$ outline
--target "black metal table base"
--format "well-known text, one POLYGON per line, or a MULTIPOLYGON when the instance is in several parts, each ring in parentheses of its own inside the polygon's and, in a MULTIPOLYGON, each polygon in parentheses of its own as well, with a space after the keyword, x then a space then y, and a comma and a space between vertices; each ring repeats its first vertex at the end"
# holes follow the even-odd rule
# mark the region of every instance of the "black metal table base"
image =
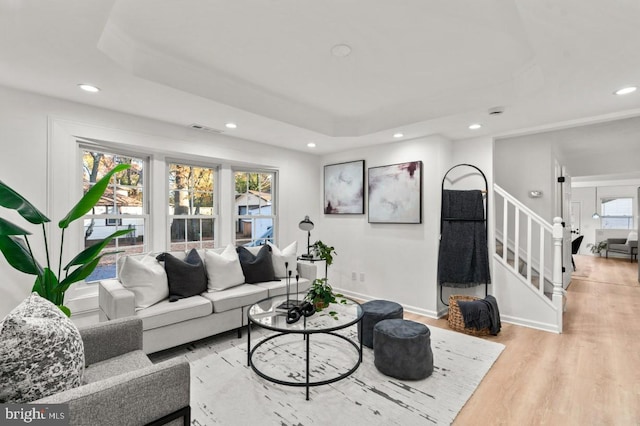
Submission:
MULTIPOLYGON (((250 324, 247 325, 248 342, 247 347, 247 365, 251 367, 255 373, 266 380, 277 384, 296 387, 306 387, 306 400, 309 400, 309 388, 313 386, 318 386, 333 383, 343 379, 354 373, 358 368, 362 361, 362 342, 357 343, 345 336, 333 332, 311 333, 282 332, 271 335, 259 342, 251 349, 251 344, 250 324), (306 346, 306 375, 306 382, 297 382, 281 380, 268 375, 260 370, 253 362, 252 358, 257 349, 270 340, 286 335, 299 334, 303 335, 306 341, 305 348, 306 346), (358 354, 358 359, 352 368, 346 372, 335 377, 328 379, 316 381, 310 381, 310 368, 309 364, 310 346, 310 338, 312 334, 326 334, 334 336, 344 340, 352 345, 356 350, 358 354)), ((360 320, 358 327, 363 326, 360 320)))

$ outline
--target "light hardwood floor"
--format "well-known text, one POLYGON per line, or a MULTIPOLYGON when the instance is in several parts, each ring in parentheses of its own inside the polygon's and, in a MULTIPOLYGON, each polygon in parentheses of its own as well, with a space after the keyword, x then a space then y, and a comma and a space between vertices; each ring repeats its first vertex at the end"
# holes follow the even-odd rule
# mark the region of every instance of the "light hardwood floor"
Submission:
MULTIPOLYGON (((590 256, 575 256, 577 270, 568 289, 568 296, 563 333, 559 335, 503 323, 499 336, 489 336, 484 339, 503 343, 506 348, 455 420, 454 425, 640 425, 640 285, 637 280, 638 264, 620 259, 607 259, 590 256)), ((405 314, 405 318, 448 329, 446 319, 435 320, 411 314, 405 314)))

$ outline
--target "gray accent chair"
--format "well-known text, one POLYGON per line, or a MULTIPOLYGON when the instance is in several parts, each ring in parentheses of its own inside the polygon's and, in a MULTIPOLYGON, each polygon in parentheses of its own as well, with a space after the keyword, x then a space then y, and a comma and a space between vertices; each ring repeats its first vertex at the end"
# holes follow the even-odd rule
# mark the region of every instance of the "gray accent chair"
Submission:
POLYGON ((637 260, 638 252, 638 241, 628 241, 627 245, 627 238, 607 238, 606 258, 608 258, 609 252, 625 254, 625 255, 629 256, 631 263, 635 257, 637 260))
POLYGON ((85 369, 82 386, 52 395, 32 402, 36 404, 69 404, 69 425, 157 425, 161 424, 182 425, 190 425, 190 367, 185 358, 174 358, 154 365, 142 350, 142 319, 129 317, 106 322, 98 323, 87 327, 79 328, 85 351, 85 369))

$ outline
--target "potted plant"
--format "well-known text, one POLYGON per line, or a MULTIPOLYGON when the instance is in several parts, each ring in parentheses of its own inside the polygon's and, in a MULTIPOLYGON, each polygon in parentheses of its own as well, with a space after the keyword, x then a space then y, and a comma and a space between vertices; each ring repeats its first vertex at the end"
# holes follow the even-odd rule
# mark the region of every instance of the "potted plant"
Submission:
POLYGON ((57 271, 51 261, 45 224, 51 221, 31 203, 7 185, 0 180, 0 206, 17 211, 24 219, 33 224, 42 226, 45 252, 45 267, 36 260, 27 236, 32 233, 0 217, 0 248, 8 263, 14 268, 27 274, 36 276, 32 290, 59 307, 68 316, 72 315, 70 311, 64 304, 64 295, 69 286, 88 277, 94 270, 103 256, 118 253, 114 252, 100 254, 101 250, 113 239, 133 231, 133 229, 127 229, 116 231, 102 241, 84 249, 63 267, 62 262, 63 256, 64 234, 69 225, 76 220, 81 218, 94 207, 105 191, 113 174, 129 169, 130 165, 122 164, 115 167, 91 187, 63 219, 59 221, 58 226, 62 231, 57 271))
MULTIPOLYGON (((311 247, 314 257, 325 261, 325 277, 315 279, 311 285, 306 298, 314 304, 316 311, 320 311, 326 307, 331 303, 336 303, 338 298, 345 297, 341 294, 334 293, 332 288, 328 281, 327 273, 329 267, 333 262, 333 257, 336 253, 333 246, 328 246, 318 239, 311 247)), ((337 314, 334 310, 328 313, 335 318, 337 314)), ((346 303, 346 299, 341 299, 339 303, 346 303)))
POLYGON ((593 254, 597 254, 601 255, 601 252, 607 248, 607 241, 601 241, 596 244, 590 243, 587 246, 593 254))
POLYGON ((343 295, 334 293, 332 288, 328 282, 328 278, 318 278, 313 281, 307 294, 306 298, 314 304, 317 311, 320 311, 331 303, 335 303, 337 301, 336 297, 343 297, 343 295))
POLYGON ((333 246, 329 246, 325 244, 320 240, 318 240, 311 246, 311 250, 314 258, 320 259, 325 261, 325 280, 327 277, 328 267, 332 264, 333 260, 333 256, 338 254, 335 251, 333 246))

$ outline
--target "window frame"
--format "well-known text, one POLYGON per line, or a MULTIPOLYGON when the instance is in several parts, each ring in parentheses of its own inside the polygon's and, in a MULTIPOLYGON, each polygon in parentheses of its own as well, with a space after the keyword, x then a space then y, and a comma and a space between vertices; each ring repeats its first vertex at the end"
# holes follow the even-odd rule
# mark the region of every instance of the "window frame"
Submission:
MULTIPOLYGON (((171 227, 173 219, 183 219, 187 220, 192 219, 213 219, 213 248, 217 247, 220 236, 219 230, 220 222, 220 173, 221 165, 217 163, 200 162, 181 158, 167 157, 165 160, 165 177, 166 189, 165 193, 166 235, 166 241, 165 246, 168 251, 179 251, 179 249, 173 249, 172 244, 171 227), (195 214, 181 215, 170 214, 169 210, 170 206, 170 195, 171 191, 169 180, 172 164, 186 166, 212 169, 213 173, 213 187, 212 191, 213 197, 213 206, 211 215, 193 215, 195 214)), ((196 241, 188 241, 186 235, 184 242, 185 250, 189 250, 189 244, 198 244, 198 249, 212 248, 203 246, 202 233, 202 222, 200 222, 200 240, 196 241)))
MULTIPOLYGON (((83 158, 85 152, 98 152, 103 154, 130 158, 142 161, 142 171, 143 181, 141 186, 142 190, 142 214, 121 213, 119 208, 114 212, 113 206, 105 206, 108 213, 92 213, 94 209, 83 216, 82 221, 90 219, 105 220, 104 227, 109 230, 109 234, 119 229, 125 229, 122 219, 141 219, 143 223, 143 237, 142 244, 133 244, 132 247, 140 247, 140 253, 147 253, 152 245, 152 216, 150 212, 150 192, 151 188, 149 180, 151 165, 151 156, 148 154, 132 151, 115 146, 96 144, 90 144, 80 141, 78 145, 80 164, 84 167, 83 158)), ((108 256, 114 260, 115 266, 121 257, 136 253, 119 252, 108 256)), ((88 277, 84 281, 88 284, 94 284, 104 279, 118 278, 118 270, 117 265, 115 277, 99 278, 92 280, 88 277)), ((106 248, 102 251, 118 251, 120 239, 128 237, 124 236, 115 240, 115 248, 106 248)), ((83 223, 82 244, 83 249, 87 247, 85 239, 86 228, 83 223)), ((81 193, 84 193, 84 169, 80 175, 81 193)))
POLYGON ((614 229, 633 230, 635 225, 634 224, 634 197, 628 196, 612 196, 608 197, 601 197, 599 201, 600 201, 600 229, 614 229), (630 200, 630 206, 631 210, 629 215, 605 215, 605 208, 604 206, 606 202, 614 201, 615 200, 630 200), (619 227, 606 227, 604 224, 607 219, 622 219, 627 221, 628 227, 621 228, 619 227))
POLYGON ((271 219, 272 228, 271 239, 264 239, 263 243, 254 245, 262 245, 269 241, 273 244, 277 245, 278 225, 278 198, 277 194, 278 188, 278 170, 274 169, 245 167, 233 167, 231 171, 233 194, 232 202, 233 214, 233 219, 232 223, 234 232, 232 234, 234 246, 241 246, 252 245, 261 239, 256 236, 252 235, 250 240, 240 239, 237 238, 239 220, 247 219, 253 220, 256 219, 271 219), (270 202, 271 210, 271 214, 267 215, 263 214, 252 215, 248 214, 239 214, 236 202, 236 187, 235 183, 236 173, 263 174, 268 174, 272 175, 271 190, 271 198, 270 202))

